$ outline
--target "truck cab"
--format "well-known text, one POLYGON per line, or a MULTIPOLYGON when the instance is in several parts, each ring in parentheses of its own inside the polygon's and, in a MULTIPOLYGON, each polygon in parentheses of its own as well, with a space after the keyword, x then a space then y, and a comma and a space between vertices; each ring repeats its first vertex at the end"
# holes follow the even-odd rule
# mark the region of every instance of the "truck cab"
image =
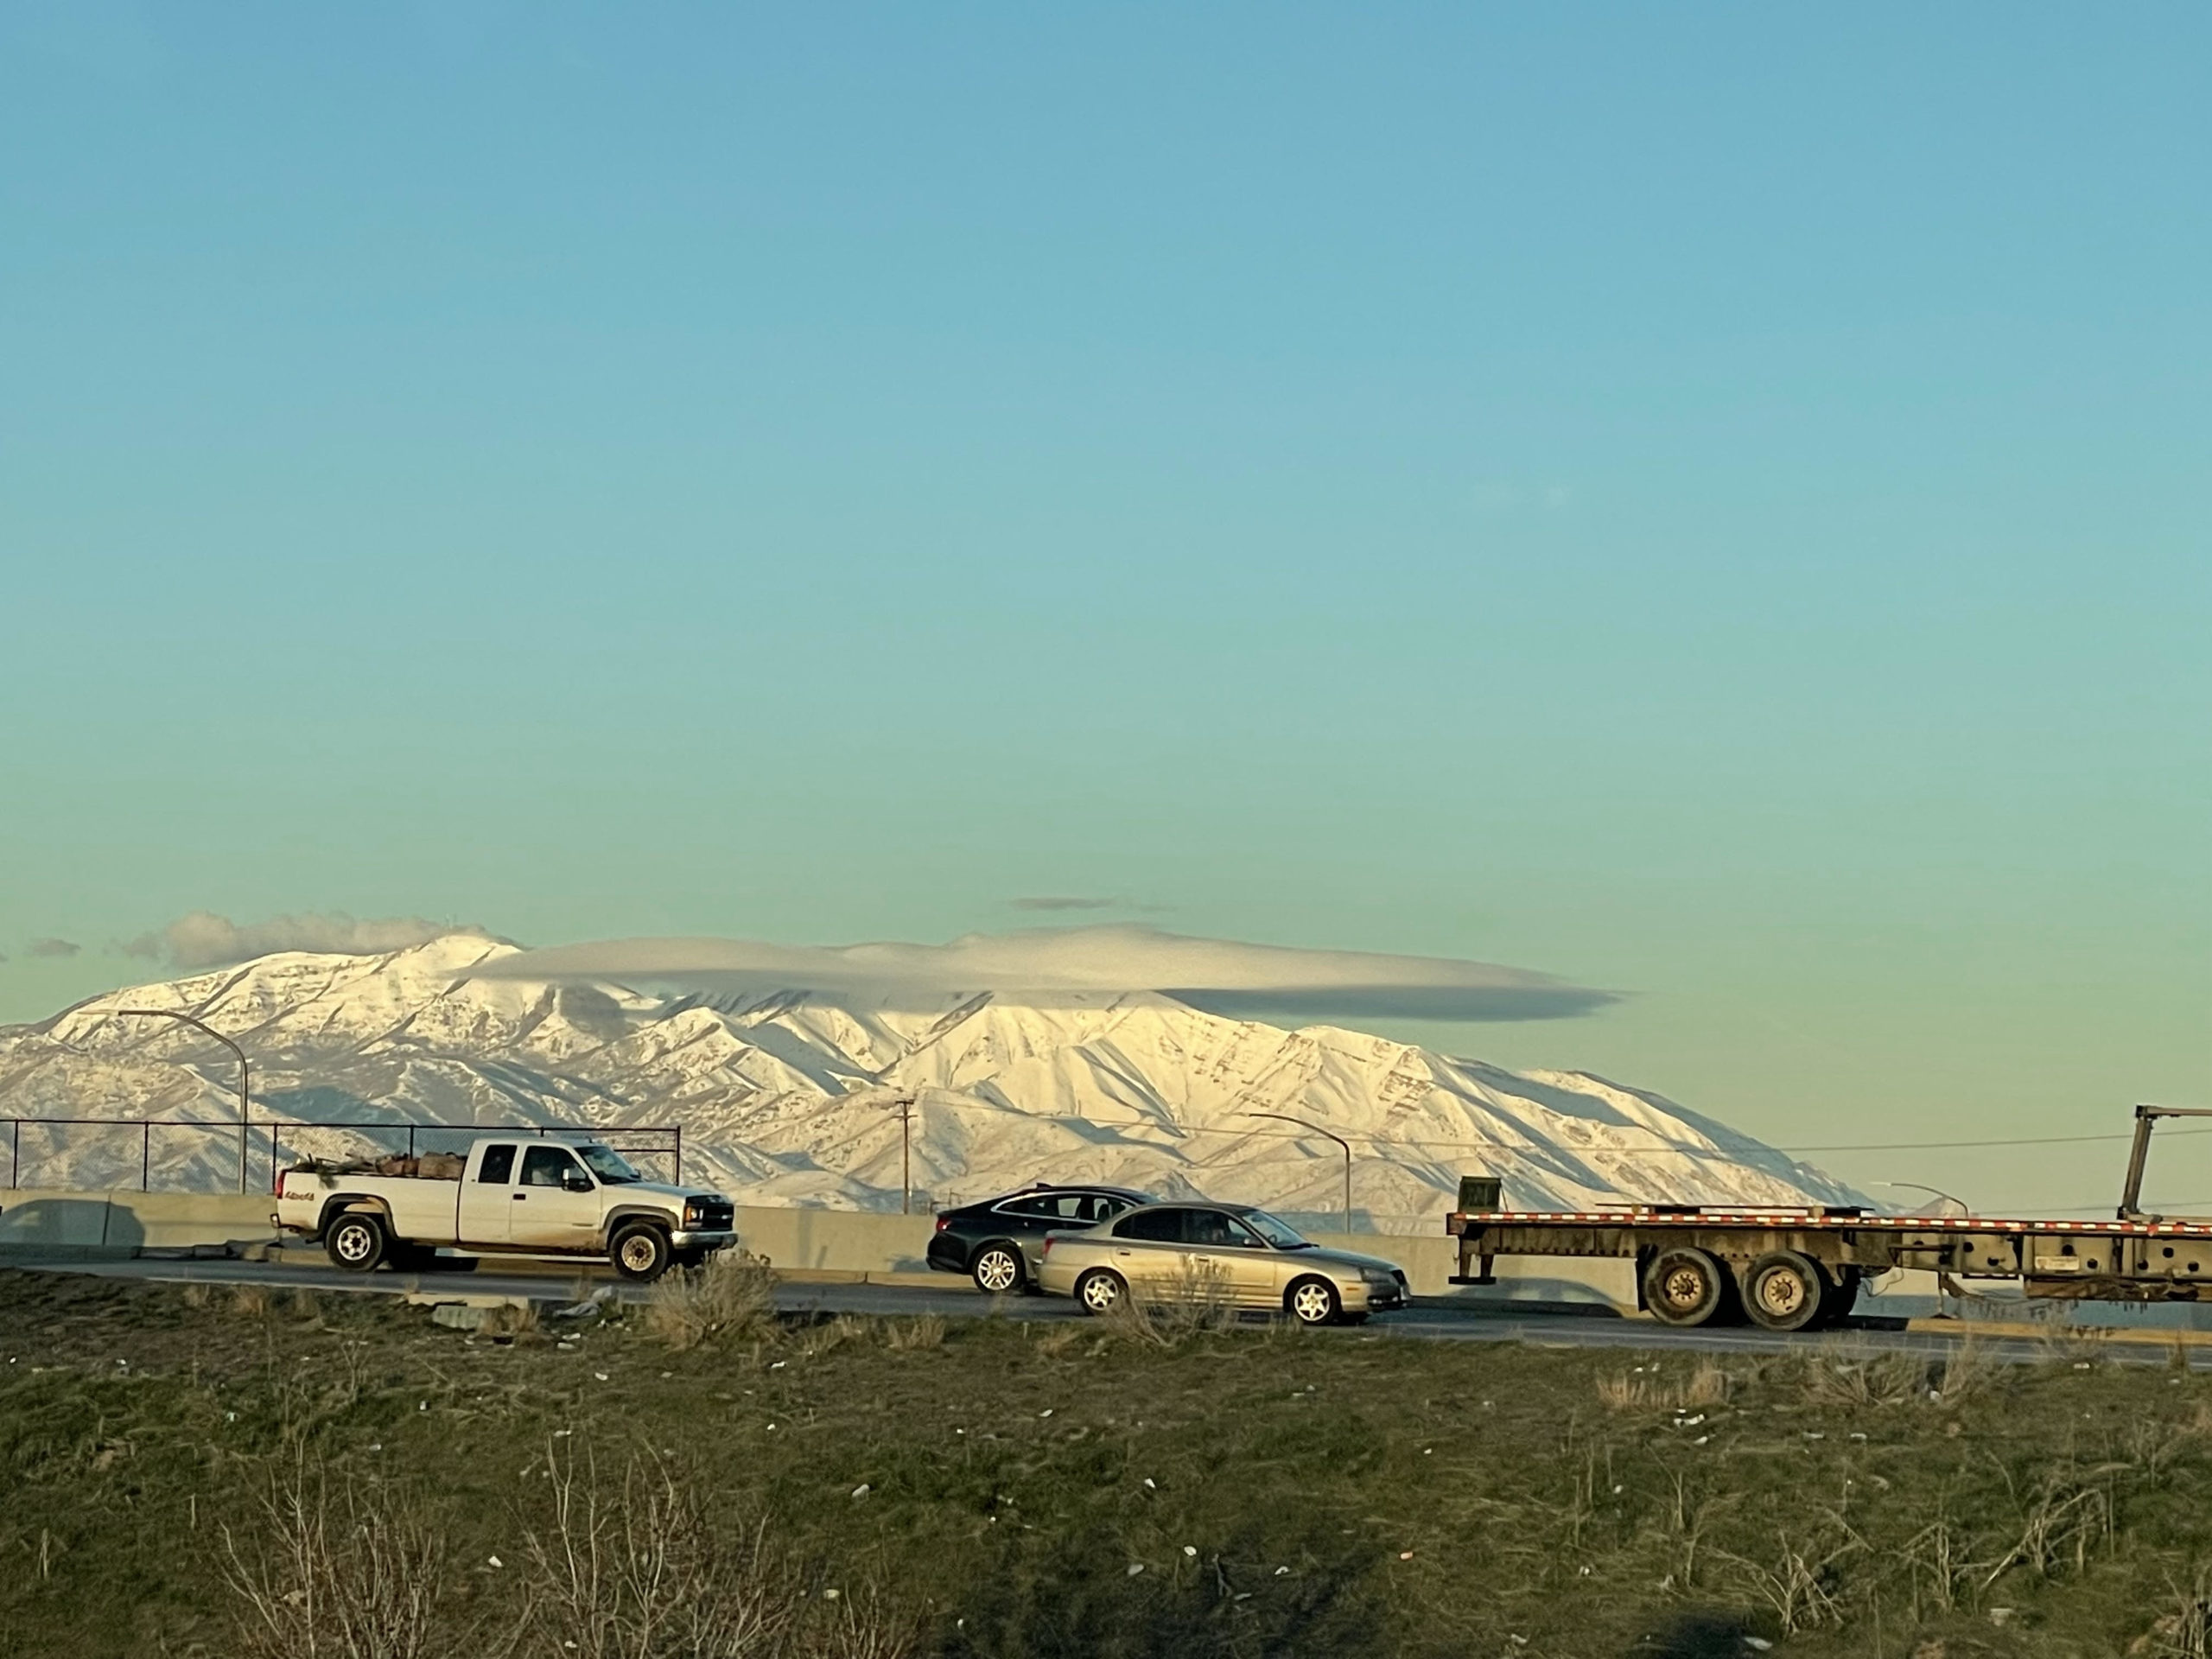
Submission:
POLYGON ((442 1249, 466 1255, 606 1258, 626 1277, 644 1281, 658 1278, 671 1264, 690 1265, 736 1243, 732 1201, 721 1193, 648 1181, 605 1142, 520 1134, 480 1137, 463 1159, 432 1156, 334 1163, 314 1160, 285 1170, 279 1186, 276 1224, 281 1230, 323 1243, 335 1265, 363 1273, 387 1262, 400 1268, 427 1266, 442 1249))

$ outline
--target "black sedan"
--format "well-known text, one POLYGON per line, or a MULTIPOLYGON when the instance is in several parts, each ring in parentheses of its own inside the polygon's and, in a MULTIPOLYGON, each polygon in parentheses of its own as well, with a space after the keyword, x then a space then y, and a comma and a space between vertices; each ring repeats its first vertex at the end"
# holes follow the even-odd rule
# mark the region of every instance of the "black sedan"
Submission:
POLYGON ((979 1289, 995 1295, 1032 1288, 1043 1239, 1049 1231, 1085 1229, 1155 1199, 1137 1191, 1100 1185, 1040 1185, 940 1213, 926 1252, 927 1264, 934 1270, 969 1274, 979 1289))

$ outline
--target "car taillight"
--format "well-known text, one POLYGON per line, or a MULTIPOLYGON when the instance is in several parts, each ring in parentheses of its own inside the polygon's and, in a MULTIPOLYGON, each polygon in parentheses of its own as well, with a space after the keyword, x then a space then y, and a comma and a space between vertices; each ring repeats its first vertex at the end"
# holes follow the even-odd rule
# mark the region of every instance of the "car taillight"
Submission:
POLYGON ((1042 1242, 1040 1252, 1040 1256, 1048 1256, 1053 1245, 1054 1240, 1052 1236, 1048 1234, 1042 1242))
POLYGON ((939 1217, 937 1220, 935 1225, 935 1231, 941 1232, 947 1230, 950 1224, 948 1217, 939 1217))

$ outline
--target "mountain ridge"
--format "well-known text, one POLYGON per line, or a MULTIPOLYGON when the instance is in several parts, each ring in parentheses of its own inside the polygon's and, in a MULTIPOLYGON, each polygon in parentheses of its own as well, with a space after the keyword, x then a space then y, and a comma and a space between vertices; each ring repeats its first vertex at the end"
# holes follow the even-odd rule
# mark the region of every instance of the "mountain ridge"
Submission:
MULTIPOLYGON (((900 1133, 893 1102, 913 1099, 913 1187, 944 1205, 1046 1179, 1108 1180, 1166 1193, 1208 1192, 1317 1217, 1342 1207, 1343 1154, 1324 1136, 1249 1114, 1278 1111, 1325 1126, 1353 1143, 1353 1204, 1369 1224, 1427 1228, 1451 1207, 1461 1173, 1497 1173, 1513 1205, 1572 1209, 1630 1201, 1815 1204, 1866 1201, 1821 1172, 1663 1096, 1584 1072, 1510 1069, 1335 1026, 1278 1027, 1207 1013, 1159 992, 1069 992, 1040 1007, 972 990, 901 1006, 805 991, 658 996, 617 984, 560 984, 475 975, 517 948, 478 934, 454 934, 379 955, 288 952, 92 997, 33 1025, 0 1027, 0 1093, 21 1116, 235 1121, 235 1065, 226 1052, 181 1023, 126 1014, 134 1007, 193 1014, 240 1043, 253 1059, 257 1116, 607 1128, 682 1121, 688 1161, 747 1201, 893 1209, 899 1204, 900 1133)), ((118 1155, 97 1131, 28 1131, 23 1185, 112 1177, 118 1155)), ((157 1184, 219 1185, 237 1174, 212 1134, 168 1135, 153 1166, 157 1184)))

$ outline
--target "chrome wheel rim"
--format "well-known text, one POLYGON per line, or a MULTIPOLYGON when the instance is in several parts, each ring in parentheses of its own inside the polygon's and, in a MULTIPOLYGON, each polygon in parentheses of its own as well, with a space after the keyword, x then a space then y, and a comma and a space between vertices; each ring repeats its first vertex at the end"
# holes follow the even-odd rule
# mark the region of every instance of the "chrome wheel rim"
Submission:
POLYGON ((976 1277, 980 1287, 988 1292, 1001 1293, 1011 1289, 1019 1279, 1019 1268, 1011 1254, 1002 1249, 994 1249, 985 1253, 976 1262, 976 1277))
POLYGON ((340 1224, 334 1243, 336 1254, 344 1261, 356 1263, 368 1259, 374 1249, 374 1233, 367 1224, 355 1222, 340 1224))
POLYGON ((1095 1313, 1104 1313, 1111 1310, 1120 1300, 1120 1289, 1116 1281, 1107 1274, 1096 1274, 1085 1281, 1083 1289, 1083 1300, 1085 1306, 1095 1313))
POLYGON ((1321 1285, 1310 1283, 1300 1287, 1294 1292, 1292 1305, 1294 1316, 1305 1324, 1318 1324, 1325 1322, 1332 1313, 1332 1299, 1328 1291, 1321 1285))

